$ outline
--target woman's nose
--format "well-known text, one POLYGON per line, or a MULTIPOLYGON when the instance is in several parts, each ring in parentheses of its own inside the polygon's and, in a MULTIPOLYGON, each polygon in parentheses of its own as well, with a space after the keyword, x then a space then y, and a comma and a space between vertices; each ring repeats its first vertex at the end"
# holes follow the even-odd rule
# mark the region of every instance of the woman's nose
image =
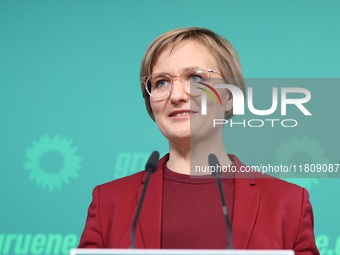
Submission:
POLYGON ((185 87, 185 81, 184 81, 180 79, 174 79, 173 82, 172 87, 172 91, 170 95, 170 100, 175 103, 183 101, 187 101, 189 98, 189 94, 185 87))

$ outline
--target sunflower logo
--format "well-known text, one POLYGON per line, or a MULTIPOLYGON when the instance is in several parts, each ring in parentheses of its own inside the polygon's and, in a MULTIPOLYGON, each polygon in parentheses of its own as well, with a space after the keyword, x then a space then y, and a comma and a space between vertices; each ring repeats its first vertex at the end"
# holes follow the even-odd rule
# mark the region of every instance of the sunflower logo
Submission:
POLYGON ((72 178, 77 178, 80 167, 81 159, 76 154, 77 148, 72 146, 72 141, 67 138, 63 138, 58 135, 53 137, 50 137, 44 134, 38 141, 34 141, 32 146, 26 150, 26 161, 24 164, 24 168, 30 171, 29 180, 35 182, 37 186, 41 186, 43 188, 47 188, 51 192, 62 187, 63 183, 68 184, 71 177, 72 178))
MULTIPOLYGON (((301 138, 294 137, 290 138, 287 142, 282 144, 280 148, 276 152, 276 159, 278 163, 283 165, 311 163, 314 164, 326 164, 330 162, 329 158, 325 156, 325 149, 321 148, 320 142, 314 139, 305 136, 301 138)), ((303 174, 299 178, 282 178, 288 181, 294 183, 306 188, 310 191, 313 186, 319 186, 319 178, 303 178, 303 174)), ((326 177, 324 174, 318 173, 318 177, 326 177)))

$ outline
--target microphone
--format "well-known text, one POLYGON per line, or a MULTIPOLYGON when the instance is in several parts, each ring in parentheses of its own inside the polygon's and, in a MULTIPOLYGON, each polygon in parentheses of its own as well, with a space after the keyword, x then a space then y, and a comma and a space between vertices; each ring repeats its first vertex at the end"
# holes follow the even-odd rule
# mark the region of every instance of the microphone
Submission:
POLYGON ((131 249, 135 249, 135 233, 140 213, 144 199, 148 185, 151 174, 155 172, 157 168, 159 157, 159 153, 158 151, 154 151, 150 156, 145 166, 145 170, 147 171, 147 176, 146 176, 143 188, 140 199, 137 206, 132 225, 131 230, 131 240, 130 247, 131 249))
MULTIPOLYGON (((233 249, 232 240, 232 226, 228 216, 228 212, 226 202, 224 195, 222 184, 220 176, 220 172, 218 170, 211 173, 216 177, 219 191, 221 200, 222 202, 222 208, 223 214, 225 218, 227 233, 227 249, 233 249)), ((209 154, 208 157, 209 166, 213 166, 217 168, 217 166, 220 166, 219 162, 215 154, 209 154)))

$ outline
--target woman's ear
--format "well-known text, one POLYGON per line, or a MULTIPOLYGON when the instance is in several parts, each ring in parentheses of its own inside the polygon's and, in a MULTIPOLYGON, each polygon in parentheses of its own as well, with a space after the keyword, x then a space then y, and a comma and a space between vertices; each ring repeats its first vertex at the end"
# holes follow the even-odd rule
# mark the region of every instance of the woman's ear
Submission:
POLYGON ((232 94, 229 89, 228 91, 227 89, 227 98, 225 108, 225 113, 230 113, 232 111, 233 107, 233 99, 232 94))

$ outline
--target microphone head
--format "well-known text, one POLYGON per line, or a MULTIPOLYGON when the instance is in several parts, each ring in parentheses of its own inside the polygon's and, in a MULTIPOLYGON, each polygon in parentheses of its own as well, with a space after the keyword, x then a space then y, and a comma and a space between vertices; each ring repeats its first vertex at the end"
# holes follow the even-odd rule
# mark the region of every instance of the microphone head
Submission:
MULTIPOLYGON (((221 165, 220 164, 215 154, 212 153, 208 155, 208 160, 209 166, 214 166, 212 167, 218 168, 216 167, 221 165)), ((220 173, 219 171, 213 171, 210 173, 216 177, 219 177, 220 173)))
POLYGON ((151 173, 154 173, 156 171, 158 163, 159 157, 159 153, 158 151, 154 151, 150 156, 145 166, 145 168, 147 171, 151 171, 151 173))

